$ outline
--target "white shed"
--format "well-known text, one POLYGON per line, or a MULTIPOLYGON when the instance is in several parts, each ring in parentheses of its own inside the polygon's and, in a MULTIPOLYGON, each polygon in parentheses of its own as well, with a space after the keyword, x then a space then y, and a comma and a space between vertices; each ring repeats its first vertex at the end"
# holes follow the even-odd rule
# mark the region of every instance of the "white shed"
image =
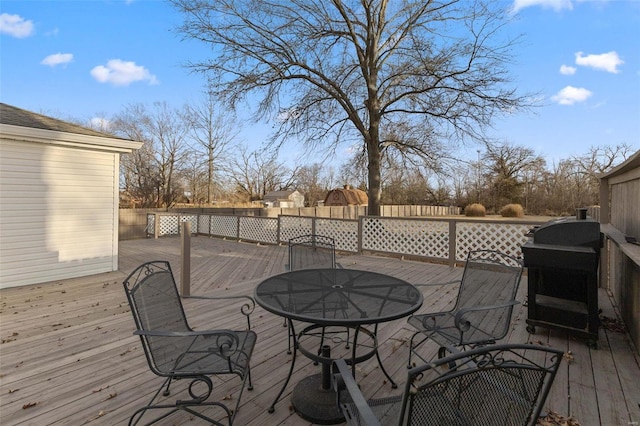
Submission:
POLYGON ((114 271, 118 270, 118 230, 119 166, 120 154, 139 149, 142 143, 119 138, 11 106, 0 102, 0 288, 32 284, 114 271))
POLYGON ((286 190, 282 191, 272 191, 264 195, 264 202, 267 207, 290 208, 304 208, 304 194, 302 194, 296 190, 286 190))

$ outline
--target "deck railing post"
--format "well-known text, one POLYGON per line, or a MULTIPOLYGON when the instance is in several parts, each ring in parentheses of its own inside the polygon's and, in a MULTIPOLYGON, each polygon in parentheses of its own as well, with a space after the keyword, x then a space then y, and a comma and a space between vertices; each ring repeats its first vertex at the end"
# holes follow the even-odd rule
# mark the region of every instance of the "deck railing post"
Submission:
POLYGON ((161 225, 160 222, 161 217, 158 213, 154 213, 155 218, 154 223, 154 238, 157 239, 158 239, 160 232, 161 225))
POLYGON ((454 267, 456 263, 456 222, 455 218, 454 220, 449 220, 449 266, 454 267))
POLYGON ((190 296, 190 250, 191 228, 191 224, 189 220, 181 223, 182 227, 181 231, 181 296, 190 296))
POLYGON ((357 253, 362 254, 363 250, 363 227, 364 229, 363 223, 367 215, 363 215, 358 217, 358 221, 357 242, 357 253))

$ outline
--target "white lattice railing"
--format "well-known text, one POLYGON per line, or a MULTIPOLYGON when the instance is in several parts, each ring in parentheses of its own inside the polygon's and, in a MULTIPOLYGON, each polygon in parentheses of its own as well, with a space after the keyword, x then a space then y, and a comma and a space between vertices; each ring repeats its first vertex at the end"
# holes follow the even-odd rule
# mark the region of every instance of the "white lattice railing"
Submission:
POLYGON ((456 260, 460 261, 465 259, 469 251, 476 249, 480 247, 484 249, 495 250, 510 254, 516 257, 522 257, 521 247, 529 238, 525 235, 533 225, 529 223, 477 222, 457 222, 455 239, 456 241, 456 260))
POLYGON ((479 249, 494 249, 518 257, 522 257, 521 246, 528 240, 526 234, 531 227, 543 223, 528 221, 500 221, 429 218, 395 218, 372 216, 362 216, 358 219, 338 219, 298 216, 259 217, 243 216, 224 216, 205 214, 195 215, 156 213, 147 215, 147 234, 155 234, 156 228, 158 236, 179 234, 181 222, 190 221, 193 233, 273 244, 284 243, 296 236, 313 233, 334 237, 337 250, 345 252, 378 252, 387 254, 444 260, 452 264, 457 261, 463 261, 470 250, 479 249))
POLYGON ((443 259, 447 259, 449 251, 449 221, 426 220, 388 219, 380 217, 364 217, 363 221, 362 234, 362 249, 365 250, 427 257, 443 259))
POLYGON ((336 246, 336 250, 341 251, 356 252, 360 251, 358 247, 358 227, 359 220, 332 219, 318 218, 315 221, 315 233, 317 234, 330 236, 334 239, 336 246))
POLYGON ((278 218, 260 217, 240 217, 239 232, 238 239, 252 241, 269 243, 274 244, 278 244, 278 218))
MULTIPOLYGON (((208 234, 214 236, 234 238, 238 238, 238 230, 239 216, 227 216, 205 215, 201 215, 209 218, 209 228, 208 234)), ((207 234, 204 229, 199 232, 207 234)))
POLYGON ((279 241, 283 242, 288 241, 292 238, 303 235, 312 234, 314 233, 313 227, 314 219, 313 217, 296 216, 279 216, 280 222, 279 237, 279 241))
POLYGON ((146 231, 147 235, 154 235, 158 236, 171 235, 178 235, 180 232, 180 223, 185 222, 191 222, 191 233, 198 233, 200 219, 199 215, 189 214, 161 213, 149 213, 147 216, 147 224, 146 231))

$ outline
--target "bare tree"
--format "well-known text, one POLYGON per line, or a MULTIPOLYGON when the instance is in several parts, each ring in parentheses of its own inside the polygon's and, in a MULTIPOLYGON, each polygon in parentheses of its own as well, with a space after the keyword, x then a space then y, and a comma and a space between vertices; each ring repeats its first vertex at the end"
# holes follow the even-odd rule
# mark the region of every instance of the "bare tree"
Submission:
POLYGON ((186 198, 192 203, 197 205, 210 204, 214 190, 208 177, 209 171, 208 162, 203 162, 201 153, 195 150, 191 150, 185 155, 183 160, 180 165, 181 176, 189 193, 185 193, 186 198))
POLYGON ((463 2, 456 0, 409 0, 393 2, 385 0, 293 0, 282 2, 267 0, 171 0, 185 18, 179 30, 186 37, 210 44, 215 54, 210 60, 188 64, 193 68, 208 73, 218 84, 218 93, 233 105, 251 95, 257 96, 257 119, 270 117, 279 119, 273 141, 278 146, 289 138, 303 141, 309 147, 328 144, 333 151, 342 143, 360 142, 366 155, 368 172, 369 214, 378 215, 380 206, 382 158, 387 150, 396 150, 406 156, 419 155, 436 165, 445 157, 441 151, 469 138, 484 139, 484 132, 497 113, 510 112, 528 106, 528 98, 517 95, 506 70, 514 40, 503 38, 501 31, 508 16, 499 6, 503 3, 486 0, 463 2))
POLYGON ((322 164, 318 163, 316 163, 309 165, 300 167, 295 177, 295 188, 305 195, 305 204, 311 207, 317 205, 318 201, 325 200, 327 193, 330 188, 330 177, 329 179, 330 170, 324 170, 322 164))
MULTIPOLYGON (((121 155, 121 190, 130 197, 134 206, 141 207, 156 207, 158 203, 157 190, 161 179, 155 166, 153 147, 148 141, 142 140, 144 143, 141 148, 130 153, 121 155)), ((139 141, 142 139, 134 139, 139 141)))
POLYGON ((291 170, 283 164, 279 162, 275 156, 265 156, 263 151, 254 151, 250 152, 246 146, 240 146, 237 155, 231 163, 229 174, 238 193, 244 196, 245 201, 253 201, 263 199, 265 194, 271 191, 292 189, 293 185, 294 179, 296 172, 291 170))
POLYGON ((634 152, 632 147, 628 144, 623 143, 613 146, 592 146, 586 154, 574 156, 567 160, 572 163, 576 174, 578 174, 584 185, 589 188, 592 196, 592 204, 597 204, 599 199, 599 175, 611 170, 614 166, 622 162, 628 158, 630 154, 634 152))
POLYGON ((144 149, 133 153, 123 164, 129 171, 130 175, 125 175, 130 190, 143 200, 145 206, 168 207, 174 204, 181 194, 182 186, 178 176, 179 166, 184 159, 186 130, 183 112, 172 109, 165 102, 155 102, 151 110, 142 104, 131 105, 115 117, 112 124, 114 132, 134 140, 145 142, 144 149))
POLYGON ((588 152, 582 155, 575 155, 568 159, 560 161, 550 175, 554 184, 547 189, 545 204, 550 210, 562 214, 572 214, 575 208, 599 204, 599 175, 611 169, 616 165, 624 161, 633 151, 632 146, 625 144, 620 144, 615 146, 591 147, 588 152))
POLYGON ((521 178, 523 182, 523 187, 522 204, 525 211, 529 214, 541 214, 547 212, 547 195, 544 190, 547 182, 552 179, 549 172, 546 168, 546 162, 539 156, 536 161, 531 162, 523 171, 521 178))
POLYGON ((497 211, 505 204, 510 203, 521 203, 523 199, 523 189, 527 170, 544 163, 544 159, 534 154, 533 150, 522 146, 518 146, 508 143, 503 143, 492 146, 488 146, 484 156, 484 161, 489 166, 487 180, 490 184, 488 191, 489 198, 484 200, 486 205, 492 210, 497 211))
POLYGON ((223 109, 222 105, 218 103, 212 89, 208 86, 204 99, 201 104, 195 106, 187 105, 186 110, 186 115, 189 126, 191 139, 196 142, 198 151, 202 152, 206 163, 206 201, 209 205, 213 200, 216 173, 224 161, 224 155, 228 146, 232 143, 239 133, 239 127, 232 112, 223 109))
POLYGON ((348 185, 367 192, 367 173, 366 158, 359 154, 356 154, 342 164, 339 170, 338 186, 343 186, 348 185))

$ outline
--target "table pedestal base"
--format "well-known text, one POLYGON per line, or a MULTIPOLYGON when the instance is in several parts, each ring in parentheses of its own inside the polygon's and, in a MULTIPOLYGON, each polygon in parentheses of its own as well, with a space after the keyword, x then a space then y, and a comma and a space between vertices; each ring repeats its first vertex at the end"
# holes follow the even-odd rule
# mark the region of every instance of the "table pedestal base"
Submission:
POLYGON ((331 388, 327 390, 322 388, 322 374, 316 374, 302 379, 295 387, 292 394, 292 404, 297 414, 306 420, 316 424, 327 425, 337 424, 345 422, 345 418, 336 403, 336 394, 331 388))

